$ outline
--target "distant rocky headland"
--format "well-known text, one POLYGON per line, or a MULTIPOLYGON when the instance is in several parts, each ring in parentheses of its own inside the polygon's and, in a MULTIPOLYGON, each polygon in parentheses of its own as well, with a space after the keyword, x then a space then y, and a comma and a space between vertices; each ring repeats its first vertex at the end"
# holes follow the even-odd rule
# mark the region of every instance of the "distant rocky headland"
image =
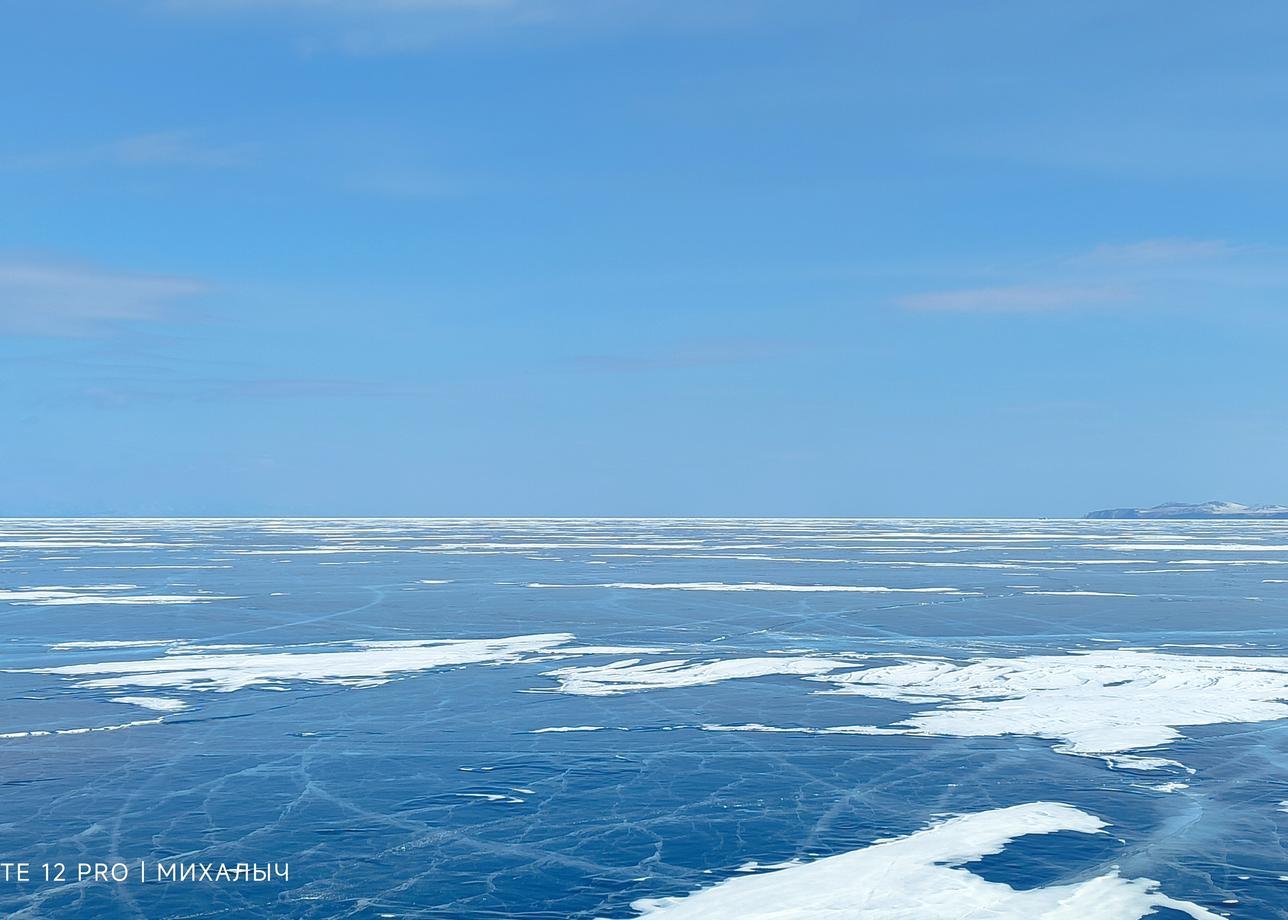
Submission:
POLYGON ((1211 501, 1199 503, 1167 503, 1147 508, 1120 508, 1092 511, 1084 517, 1091 519, 1288 519, 1288 506, 1270 505, 1247 505, 1234 502, 1211 501))

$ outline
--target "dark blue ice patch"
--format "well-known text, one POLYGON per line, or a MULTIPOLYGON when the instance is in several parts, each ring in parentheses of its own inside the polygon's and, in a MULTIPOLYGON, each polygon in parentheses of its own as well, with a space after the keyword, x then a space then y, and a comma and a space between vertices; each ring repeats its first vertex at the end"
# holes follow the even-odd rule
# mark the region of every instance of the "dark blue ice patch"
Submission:
POLYGON ((1088 834, 1069 831, 1055 833, 1029 835, 1015 839, 1001 851, 961 865, 966 869, 990 882, 1006 884, 1017 890, 1028 890, 1054 885, 1069 883, 1106 872, 1120 852, 1122 844, 1110 834, 1088 834))

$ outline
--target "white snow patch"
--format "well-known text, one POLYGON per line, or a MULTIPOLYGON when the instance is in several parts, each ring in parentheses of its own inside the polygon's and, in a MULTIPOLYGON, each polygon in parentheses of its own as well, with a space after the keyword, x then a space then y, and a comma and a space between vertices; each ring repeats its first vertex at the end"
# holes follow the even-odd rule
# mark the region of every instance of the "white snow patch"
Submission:
POLYGON ((548 727, 535 729, 530 732, 534 734, 549 733, 562 733, 591 732, 604 730, 604 726, 596 726, 587 725, 583 726, 570 726, 548 727))
POLYGON ((115 731, 139 726, 161 724, 164 719, 156 718, 103 726, 47 730, 41 729, 0 733, 0 740, 11 740, 24 738, 74 735, 115 731))
POLYGON ((1080 596, 1103 597, 1136 597, 1137 595, 1122 593, 1091 591, 1089 590, 1032 590, 1024 592, 1026 595, 1037 596, 1080 596))
POLYGON ((696 662, 677 660, 643 663, 638 659, 627 659, 600 666, 583 666, 558 669, 546 674, 559 680, 559 692, 588 696, 605 696, 637 691, 705 685, 732 679, 763 677, 773 675, 816 676, 856 665, 857 661, 838 658, 806 657, 757 657, 696 662))
POLYGON ((1192 903, 1171 898, 1159 891, 1159 883, 1147 878, 1123 879, 1116 869, 1085 881, 1020 890, 977 876, 961 865, 1001 851, 1017 837, 1066 831, 1091 834, 1104 833, 1105 822, 1068 804, 1036 802, 956 817, 907 836, 879 842, 868 847, 761 874, 739 875, 687 896, 635 901, 631 906, 644 917, 671 920, 711 920, 718 917, 751 920, 963 920, 985 916, 998 920, 1137 920, 1164 906, 1199 920, 1221 920, 1219 915, 1192 903))
POLYGON ((103 592, 116 592, 136 588, 132 585, 107 585, 82 588, 47 587, 12 590, 0 590, 0 601, 18 604, 46 606, 102 605, 188 604, 222 600, 240 599, 239 597, 211 595, 135 595, 103 592))
POLYGON ((173 654, 186 648, 170 648, 163 657, 82 663, 21 670, 17 673, 44 673, 77 679, 77 685, 90 688, 165 687, 188 691, 234 691, 253 686, 282 690, 289 681, 303 681, 367 688, 388 682, 398 675, 435 668, 469 664, 504 664, 531 661, 543 662, 574 655, 645 653, 665 650, 568 645, 576 638, 567 632, 496 638, 456 640, 365 640, 350 642, 346 650, 301 652, 289 650, 212 654, 173 654))
POLYGON ((161 697, 135 696, 124 696, 110 699, 109 702, 133 705, 155 711, 166 712, 177 712, 188 708, 188 704, 180 700, 161 697))
POLYGON ((724 592, 788 592, 857 593, 925 593, 964 594, 969 593, 954 587, 931 587, 897 588, 878 586, 827 585, 801 585, 760 582, 738 583, 703 582, 663 583, 642 583, 616 582, 597 584, 563 584, 529 583, 526 587, 535 588, 606 588, 644 590, 678 590, 724 592))
POLYGON ((67 641, 54 644, 48 647, 56 651, 91 650, 143 647, 154 647, 170 645, 183 640, 169 639, 160 640, 112 640, 90 641, 67 641))
POLYGON ((836 692, 935 705, 891 727, 912 735, 993 736, 1019 734, 1060 740, 1057 750, 1070 754, 1105 757, 1112 765, 1133 769, 1153 769, 1177 764, 1160 758, 1135 756, 1128 753, 1165 745, 1181 737, 1177 727, 1267 721, 1288 718, 1288 658, 1184 655, 1119 649, 966 661, 920 661, 815 677, 836 684, 836 692))
POLYGON ((1145 787, 1162 793, 1171 793, 1189 788, 1188 783, 1176 782, 1166 782, 1151 786, 1145 787))

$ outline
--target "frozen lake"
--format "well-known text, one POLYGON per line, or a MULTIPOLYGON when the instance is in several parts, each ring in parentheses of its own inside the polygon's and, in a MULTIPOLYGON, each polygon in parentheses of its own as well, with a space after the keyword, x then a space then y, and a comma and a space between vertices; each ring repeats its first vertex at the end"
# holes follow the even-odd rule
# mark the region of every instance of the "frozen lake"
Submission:
POLYGON ((0 859, 31 865, 29 881, 0 880, 0 912, 29 917, 640 917, 1087 918, 1288 917, 1288 720, 1288 522, 857 520, 47 520, 0 521, 0 785, 0 859), (286 879, 155 881, 155 864, 290 865, 286 879), (78 864, 142 864, 145 880, 76 879, 78 864), (44 880, 45 864, 66 866, 64 879, 44 880))

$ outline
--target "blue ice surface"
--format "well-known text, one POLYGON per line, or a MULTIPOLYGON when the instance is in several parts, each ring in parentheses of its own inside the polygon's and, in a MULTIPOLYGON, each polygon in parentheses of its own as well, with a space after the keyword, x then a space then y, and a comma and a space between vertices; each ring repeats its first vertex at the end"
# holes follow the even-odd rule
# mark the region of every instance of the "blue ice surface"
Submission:
POLYGON ((1 522, 0 695, 0 860, 32 864, 98 862, 289 863, 289 879, 258 883, 0 883, 0 912, 37 917, 632 917, 631 901, 693 892, 737 875, 740 866, 831 856, 920 829, 938 817, 1036 801, 1067 802, 1111 822, 1111 834, 1028 837, 967 867, 988 880, 1023 888, 1074 881, 1120 867, 1124 876, 1158 879, 1168 894, 1237 917, 1288 917, 1288 865, 1280 834, 1288 825, 1288 734, 1280 721, 1190 728, 1164 753, 1196 771, 1180 793, 1147 788, 1155 779, 1053 751, 1051 740, 1024 736, 960 738, 701 731, 705 723, 816 726, 893 723, 910 711, 897 701, 817 693, 825 687, 784 675, 598 697, 558 693, 551 670, 638 657, 645 661, 797 654, 1016 656, 1110 647, 1225 646, 1245 655, 1284 655, 1288 630, 1288 548, 1288 524, 1257 523, 1068 521, 480 520, 10 520, 1 522), (307 654, 353 648, 352 642, 491 638, 569 632, 575 646, 666 647, 670 654, 606 652, 388 673, 370 685, 287 678, 241 689, 87 685, 87 678, 37 668, 178 657, 188 645, 253 646, 208 654, 307 654), (647 590, 603 586, 621 582, 957 587, 963 594, 647 590), (182 603, 32 603, 79 593, 96 597, 231 597, 182 603), (154 712, 113 698, 157 696, 188 704, 182 712, 154 712), (1007 563, 1007 568, 902 565, 908 562, 1007 563), (1133 551, 1111 546, 1151 539, 1176 547, 1133 551), (63 643, 170 642, 89 649, 63 643), (1040 595, 1030 591, 1088 591, 1132 596, 1040 595), (591 732, 533 733, 558 726, 602 726, 591 732), (1236 552, 1187 549, 1211 544, 1250 545, 1236 552), (137 719, 158 723, 85 733, 137 719))

